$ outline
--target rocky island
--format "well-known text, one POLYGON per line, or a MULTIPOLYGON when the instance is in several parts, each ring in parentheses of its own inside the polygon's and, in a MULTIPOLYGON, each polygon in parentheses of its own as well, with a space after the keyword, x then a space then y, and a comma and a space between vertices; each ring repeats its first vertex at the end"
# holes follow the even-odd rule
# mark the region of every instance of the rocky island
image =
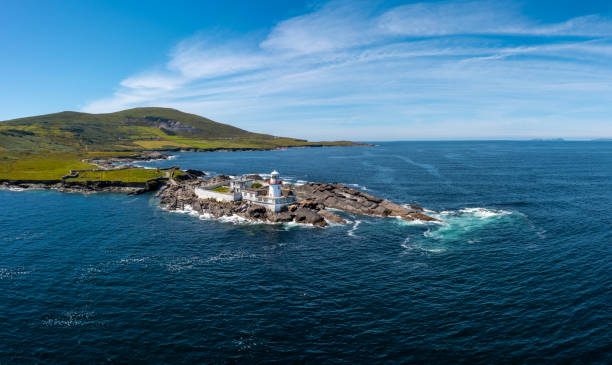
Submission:
POLYGON ((163 186, 156 195, 162 208, 172 211, 191 211, 214 218, 237 216, 252 222, 268 222, 272 223, 291 222, 310 224, 317 226, 326 226, 331 223, 347 223, 332 210, 337 210, 355 214, 384 217, 395 217, 405 220, 436 221, 436 219, 427 215, 424 208, 411 205, 400 205, 339 183, 326 183, 312 182, 301 185, 282 184, 284 197, 294 197, 293 201, 285 204, 276 211, 268 206, 244 199, 232 199, 232 182, 250 180, 255 188, 248 190, 258 192, 264 197, 271 185, 272 179, 267 180, 258 175, 248 175, 234 179, 225 175, 204 179, 187 174, 176 181, 171 181, 163 186), (206 197, 198 196, 197 191, 205 187, 215 188, 210 190, 224 191, 230 197, 214 196, 206 197))

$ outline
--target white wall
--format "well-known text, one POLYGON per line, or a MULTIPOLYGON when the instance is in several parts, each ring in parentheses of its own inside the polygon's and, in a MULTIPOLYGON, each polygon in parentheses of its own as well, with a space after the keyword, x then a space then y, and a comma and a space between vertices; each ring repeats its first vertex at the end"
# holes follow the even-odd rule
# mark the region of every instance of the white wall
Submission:
POLYGON ((208 190, 200 188, 195 188, 194 193, 201 199, 214 199, 218 201, 230 202, 238 200, 239 195, 237 196, 233 193, 226 194, 218 192, 208 190))

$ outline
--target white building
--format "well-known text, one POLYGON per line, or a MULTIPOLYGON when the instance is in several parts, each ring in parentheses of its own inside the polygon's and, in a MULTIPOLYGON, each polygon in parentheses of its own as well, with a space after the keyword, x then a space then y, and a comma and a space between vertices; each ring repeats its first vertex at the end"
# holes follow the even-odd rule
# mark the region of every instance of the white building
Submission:
POLYGON ((295 203, 296 199, 290 191, 283 192, 282 187, 282 181, 278 172, 273 170, 270 178, 267 182, 268 186, 267 195, 260 190, 252 188, 254 180, 243 177, 232 179, 229 183, 229 187, 227 192, 213 191, 220 186, 227 186, 227 182, 205 187, 206 188, 199 187, 195 189, 195 194, 202 199, 212 199, 229 202, 234 201, 245 200, 250 203, 263 206, 272 211, 277 212, 281 210, 281 208, 295 203))

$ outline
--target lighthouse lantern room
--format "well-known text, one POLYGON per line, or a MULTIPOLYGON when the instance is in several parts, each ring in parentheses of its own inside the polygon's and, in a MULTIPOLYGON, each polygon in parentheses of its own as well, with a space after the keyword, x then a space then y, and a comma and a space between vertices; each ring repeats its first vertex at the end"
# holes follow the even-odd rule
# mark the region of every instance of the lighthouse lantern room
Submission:
POLYGON ((274 198, 282 197, 282 192, 281 188, 282 186, 282 182, 280 179, 280 175, 278 171, 274 170, 271 174, 271 176, 268 182, 269 184, 269 193, 268 193, 270 197, 276 197, 274 198))

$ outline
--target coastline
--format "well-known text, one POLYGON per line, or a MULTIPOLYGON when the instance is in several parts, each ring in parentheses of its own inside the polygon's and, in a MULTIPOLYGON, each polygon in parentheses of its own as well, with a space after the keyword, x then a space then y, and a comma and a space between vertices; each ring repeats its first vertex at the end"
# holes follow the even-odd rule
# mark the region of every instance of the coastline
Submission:
MULTIPOLYGON (((297 199, 294 204, 288 206, 279 211, 269 211, 264 207, 243 201, 227 202, 199 198, 195 193, 197 187, 209 182, 215 181, 224 175, 207 178, 204 172, 196 170, 181 170, 178 166, 162 169, 149 169, 129 165, 133 163, 172 159, 172 156, 158 151, 150 151, 132 155, 117 156, 111 153, 104 157, 93 157, 82 160, 98 169, 72 170, 60 179, 45 180, 25 179, 0 179, 0 188, 16 191, 33 190, 55 190, 60 192, 89 194, 103 192, 125 193, 135 195, 159 190, 155 196, 160 198, 158 205, 167 211, 193 211, 199 215, 219 219, 235 217, 251 222, 278 223, 292 222, 317 226, 326 226, 330 224, 346 224, 346 221, 333 211, 340 211, 366 216, 393 217, 408 221, 438 221, 425 213, 428 211, 418 206, 400 205, 339 183, 322 183, 310 182, 302 184, 285 184, 282 188, 288 188, 297 199), (129 181, 118 179, 103 180, 102 176, 137 173, 143 175, 145 170, 158 175, 154 178, 129 181), (97 180, 89 180, 87 176, 101 177, 97 180)), ((181 149, 180 152, 224 152, 243 151, 246 149, 229 149, 205 150, 181 149)))

